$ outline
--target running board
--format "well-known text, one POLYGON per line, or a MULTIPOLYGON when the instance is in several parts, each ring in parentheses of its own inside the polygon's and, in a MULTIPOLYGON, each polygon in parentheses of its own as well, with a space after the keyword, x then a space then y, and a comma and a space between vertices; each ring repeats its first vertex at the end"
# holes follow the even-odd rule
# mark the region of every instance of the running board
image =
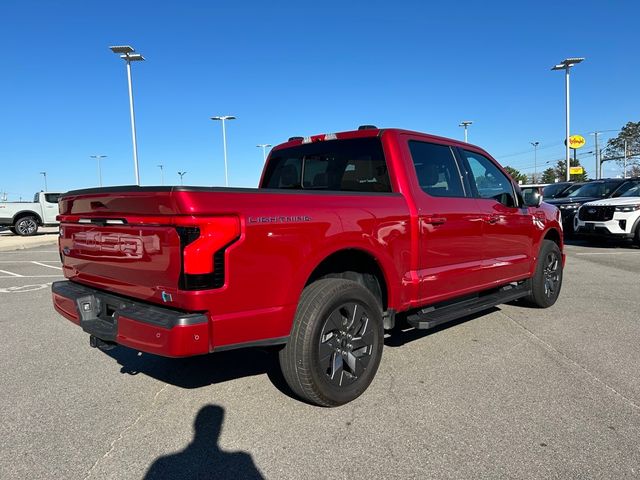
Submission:
POLYGON ((531 291, 530 279, 519 283, 513 283, 495 290, 465 298, 461 300, 424 308, 415 313, 408 316, 407 319, 408 324, 417 329, 429 329, 448 322, 488 309, 497 305, 507 303, 523 297, 529 295, 531 291))

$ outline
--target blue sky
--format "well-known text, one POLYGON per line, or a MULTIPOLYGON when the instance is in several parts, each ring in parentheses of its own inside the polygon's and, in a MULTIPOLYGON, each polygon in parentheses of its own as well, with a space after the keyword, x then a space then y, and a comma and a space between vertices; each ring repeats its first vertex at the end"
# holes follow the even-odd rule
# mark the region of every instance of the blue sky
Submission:
MULTIPOLYGON (((534 170, 532 141, 539 141, 538 162, 541 170, 564 156, 564 81, 562 72, 550 72, 550 66, 569 56, 584 56, 586 61, 572 70, 572 132, 588 137, 583 152, 593 150, 590 131, 618 129, 628 121, 640 121, 640 62, 637 33, 640 5, 636 1, 436 2, 338 2, 254 2, 242 1, 120 2, 4 0, 0 5, 0 39, 4 47, 0 80, 0 191, 10 192, 9 198, 28 197, 44 186, 39 171, 47 171, 50 191, 98 185, 97 165, 91 154, 108 155, 101 165, 105 185, 134 183, 125 63, 109 51, 108 45, 131 44, 148 59, 133 66, 141 184, 160 184, 160 164, 164 165, 166 183, 179 183, 178 170, 186 170, 185 185, 223 185, 224 181, 221 126, 208 117, 225 113, 238 116, 227 128, 230 185, 256 186, 263 161, 258 143, 278 144, 290 136, 349 130, 365 123, 386 127, 401 127, 462 139, 461 120, 473 120, 468 140, 485 148, 503 163, 530 173, 534 170)), ((594 156, 584 154, 581 161, 593 174, 594 156)), ((613 176, 621 172, 611 164, 604 172, 613 176)))

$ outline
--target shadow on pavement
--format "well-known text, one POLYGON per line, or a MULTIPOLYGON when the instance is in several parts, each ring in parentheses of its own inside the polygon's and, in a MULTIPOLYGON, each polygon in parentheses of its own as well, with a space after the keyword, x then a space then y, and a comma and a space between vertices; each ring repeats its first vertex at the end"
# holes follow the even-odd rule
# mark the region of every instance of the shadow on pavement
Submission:
POLYGON ((466 322, 489 314, 501 310, 497 307, 493 307, 483 311, 463 317, 427 330, 417 330, 407 324, 405 319, 401 317, 396 317, 396 327, 386 337, 384 343, 386 347, 400 347, 406 344, 420 339, 466 322))
POLYGON ((569 238, 565 237, 564 241, 566 245, 580 247, 586 247, 606 249, 635 249, 639 248, 637 244, 636 246, 631 239, 626 239, 628 240, 603 237, 595 237, 591 238, 579 237, 573 237, 569 238))
POLYGON ((194 422, 194 437, 191 443, 182 451, 161 457, 155 460, 145 475, 145 480, 175 479, 226 479, 230 478, 243 479, 263 479, 250 454, 246 452, 223 452, 218 445, 218 441, 224 419, 224 408, 214 405, 206 405, 199 411, 194 422))
POLYGON ((273 385, 284 394, 294 397, 283 376, 280 369, 276 349, 268 349, 249 348, 179 359, 173 359, 142 353, 123 347, 117 347, 104 353, 116 360, 121 366, 121 373, 131 375, 143 374, 172 385, 187 389, 192 389, 245 377, 266 374, 273 385))

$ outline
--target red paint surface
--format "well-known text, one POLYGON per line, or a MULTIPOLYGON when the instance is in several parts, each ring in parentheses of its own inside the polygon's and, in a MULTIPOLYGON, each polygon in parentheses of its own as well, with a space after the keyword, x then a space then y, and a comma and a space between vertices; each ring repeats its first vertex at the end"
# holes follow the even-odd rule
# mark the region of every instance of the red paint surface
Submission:
MULTIPOLYGON (((64 276, 74 281, 118 294, 190 312, 208 312, 211 324, 206 328, 207 351, 216 347, 288 336, 299 297, 313 270, 329 255, 348 248, 368 253, 379 264, 387 283, 388 307, 400 311, 532 275, 541 240, 551 228, 561 232, 556 208, 545 204, 539 209, 509 209, 494 201, 471 199, 447 199, 430 197, 419 188, 405 142, 410 138, 459 146, 490 156, 481 149, 449 139, 398 130, 385 130, 381 136, 394 194, 330 194, 299 191, 228 189, 209 189, 121 192, 101 192, 65 197, 61 203, 61 249, 64 254, 64 276), (209 238, 186 255, 183 265, 196 274, 212 271, 210 253, 230 239, 237 239, 225 250, 225 283, 222 288, 196 291, 179 290, 179 281, 183 260, 176 226, 199 226, 209 238), (87 218, 127 220, 127 225, 99 225, 76 223, 87 218), (256 218, 308 216, 308 221, 261 222, 256 218), (478 220, 497 214, 501 220, 496 224, 478 220), (447 222, 437 226, 428 222, 439 216, 447 217, 447 222), (162 302, 162 292, 172 295, 170 304, 162 302), (207 261, 189 263, 189 256, 207 261)), ((184 356, 201 348, 201 342, 192 343, 186 329, 162 343, 151 338, 158 333, 139 323, 124 321, 118 341, 140 350, 172 356, 184 356)), ((339 139, 379 135, 379 129, 336 134, 339 139)), ((279 145, 275 150, 300 144, 299 140, 279 145)), ((63 302, 55 300, 57 311, 67 310, 63 302)))

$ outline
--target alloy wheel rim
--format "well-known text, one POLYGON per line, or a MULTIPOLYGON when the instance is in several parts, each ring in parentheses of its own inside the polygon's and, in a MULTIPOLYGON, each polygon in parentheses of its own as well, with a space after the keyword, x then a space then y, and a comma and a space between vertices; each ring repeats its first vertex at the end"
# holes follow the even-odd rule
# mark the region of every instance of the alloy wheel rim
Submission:
POLYGON ((31 219, 27 219, 19 223, 17 227, 18 231, 22 234, 30 234, 36 231, 37 225, 35 221, 31 219))
POLYGON ((338 387, 343 387, 353 384, 365 373, 369 364, 373 350, 375 339, 374 329, 366 308, 356 302, 348 302, 335 309, 326 319, 321 332, 319 344, 319 363, 321 370, 331 384, 338 387))
POLYGON ((544 278, 544 293, 547 298, 551 298, 557 294, 558 288, 560 281, 560 261, 558 255, 554 252, 549 252, 545 258, 543 274, 544 278))

